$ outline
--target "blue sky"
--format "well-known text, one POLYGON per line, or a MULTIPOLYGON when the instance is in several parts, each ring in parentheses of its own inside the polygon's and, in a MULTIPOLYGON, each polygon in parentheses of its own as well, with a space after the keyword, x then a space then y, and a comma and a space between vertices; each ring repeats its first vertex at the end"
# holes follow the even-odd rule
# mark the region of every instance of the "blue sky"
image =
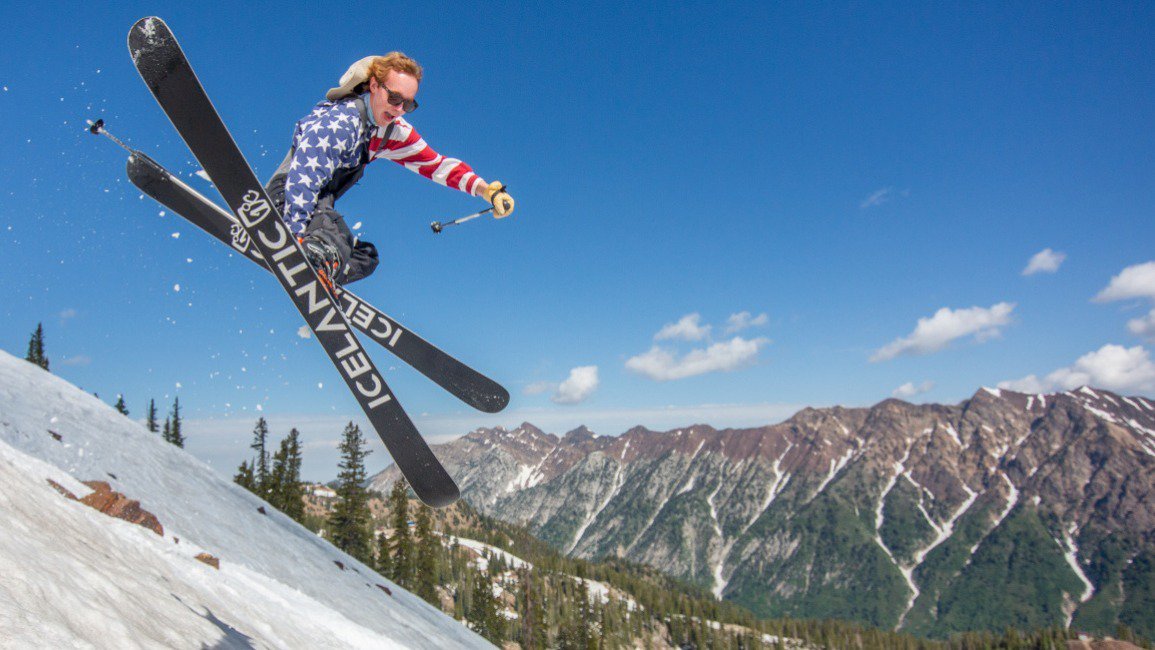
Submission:
MULTIPOLYGON (((267 275, 139 194, 124 177, 122 152, 84 132, 84 119, 103 117, 110 130, 218 198, 134 71, 125 48, 126 29, 142 15, 159 14, 172 25, 224 119, 261 177, 268 177, 284 154, 292 127, 352 61, 368 54, 404 50, 427 68, 413 124, 435 148, 509 184, 519 204, 511 219, 478 220, 434 237, 427 225, 481 209, 481 202, 378 161, 338 206, 383 253, 382 268, 355 291, 420 334, 508 386, 514 400, 496 417, 472 412, 379 349, 375 358, 419 427, 437 442, 481 426, 532 422, 558 434, 584 423, 600 434, 618 434, 637 423, 661 430, 703 421, 723 428, 777 422, 803 405, 868 405, 891 396, 954 404, 984 385, 1051 391, 1088 383, 1130 394, 1155 395, 1155 130, 1155 6, 1141 3, 665 3, 525 4, 397 3, 261 6, 205 3, 120 3, 93 13, 80 3, 5 10, 0 51, 1 120, 0 347, 22 357, 35 323, 44 322, 53 371, 112 402, 120 392, 138 416, 151 396, 166 406, 179 394, 189 426, 191 450, 228 473, 245 458, 253 421, 263 414, 278 439, 296 424, 310 444, 305 474, 322 479, 336 474, 332 442, 358 409, 314 341, 296 335, 302 321, 267 275)), ((373 469, 388 460, 376 442, 373 469)))

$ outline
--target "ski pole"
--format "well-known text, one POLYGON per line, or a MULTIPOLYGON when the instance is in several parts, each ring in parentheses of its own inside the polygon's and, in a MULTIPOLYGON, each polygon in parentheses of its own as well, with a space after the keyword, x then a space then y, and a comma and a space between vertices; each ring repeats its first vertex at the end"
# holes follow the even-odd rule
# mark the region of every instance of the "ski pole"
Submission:
POLYGON ((104 129, 104 119, 99 119, 94 122, 88 119, 89 128, 89 132, 95 135, 103 135, 133 155, 139 155, 139 152, 133 149, 104 129))
POLYGON ((495 209, 491 207, 479 212, 444 223, 437 221, 431 222, 431 228, 435 234, 441 232, 444 227, 463 223, 479 217, 495 209))

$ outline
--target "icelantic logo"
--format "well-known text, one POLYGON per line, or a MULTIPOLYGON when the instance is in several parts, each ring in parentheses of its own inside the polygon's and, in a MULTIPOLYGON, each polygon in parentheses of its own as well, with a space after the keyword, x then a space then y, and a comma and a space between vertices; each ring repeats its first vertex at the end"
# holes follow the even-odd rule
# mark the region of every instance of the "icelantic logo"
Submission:
MULTIPOLYGON (((247 231, 239 223, 235 223, 230 226, 231 244, 233 248, 242 253, 250 254, 251 239, 247 231)), ((252 251, 258 258, 261 255, 256 251, 252 251)))
POLYGON ((251 228, 262 221, 273 213, 273 208, 259 191, 250 189, 242 197, 243 203, 240 210, 238 211, 238 215, 246 229, 251 228))

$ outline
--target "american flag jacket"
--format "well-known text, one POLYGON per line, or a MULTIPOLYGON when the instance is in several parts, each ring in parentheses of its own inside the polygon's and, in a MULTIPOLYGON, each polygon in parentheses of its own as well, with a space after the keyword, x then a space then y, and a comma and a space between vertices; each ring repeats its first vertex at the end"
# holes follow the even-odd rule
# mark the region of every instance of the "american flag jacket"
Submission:
POLYGON ((486 184, 464 161, 443 156, 434 151, 410 124, 399 116, 390 127, 375 124, 371 111, 362 111, 357 102, 368 102, 368 97, 361 98, 354 96, 335 101, 319 102, 311 113, 297 122, 285 177, 285 219, 295 235, 302 235, 328 183, 341 171, 358 171, 370 162, 379 158, 391 160, 435 182, 479 197, 486 184))

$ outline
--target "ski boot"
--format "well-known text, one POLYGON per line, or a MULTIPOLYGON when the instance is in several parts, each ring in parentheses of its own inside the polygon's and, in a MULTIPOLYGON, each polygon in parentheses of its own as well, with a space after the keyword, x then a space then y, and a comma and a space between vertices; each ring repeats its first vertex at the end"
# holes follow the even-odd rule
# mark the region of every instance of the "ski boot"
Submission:
POLYGON ((340 255, 336 247, 322 238, 310 235, 306 236, 298 240, 304 250, 307 259, 316 271, 318 276, 329 291, 333 292, 337 289, 336 278, 341 265, 340 255))

